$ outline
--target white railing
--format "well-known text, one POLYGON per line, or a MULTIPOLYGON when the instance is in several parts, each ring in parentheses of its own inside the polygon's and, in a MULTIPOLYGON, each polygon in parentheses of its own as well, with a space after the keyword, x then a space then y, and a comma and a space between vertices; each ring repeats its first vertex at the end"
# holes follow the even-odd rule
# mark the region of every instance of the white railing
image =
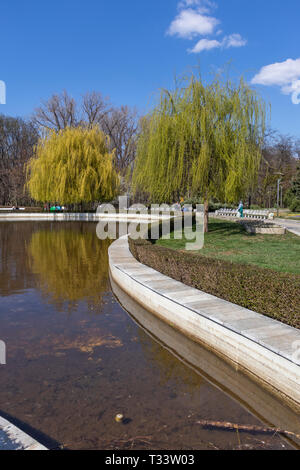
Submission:
POLYGON ((23 210, 24 212, 25 208, 21 208, 23 207, 17 209, 14 207, 3 207, 1 208, 0 206, 0 211, 6 212, 11 211, 23 210))
MULTIPOLYGON (((246 218, 263 220, 270 219, 272 220, 274 217, 274 213, 268 210, 244 210, 243 213, 244 217, 246 218)), ((228 217, 241 218, 240 212, 236 209, 237 210, 229 209, 224 209, 216 210, 215 214, 219 216, 228 217)))

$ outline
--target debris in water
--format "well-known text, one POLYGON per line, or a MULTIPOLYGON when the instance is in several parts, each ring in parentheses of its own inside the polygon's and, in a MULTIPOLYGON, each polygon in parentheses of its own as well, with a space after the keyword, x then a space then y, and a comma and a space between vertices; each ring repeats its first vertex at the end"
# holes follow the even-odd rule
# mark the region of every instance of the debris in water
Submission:
POLYGON ((119 423, 122 423, 124 419, 124 415, 120 413, 118 413, 115 417, 115 421, 119 423))

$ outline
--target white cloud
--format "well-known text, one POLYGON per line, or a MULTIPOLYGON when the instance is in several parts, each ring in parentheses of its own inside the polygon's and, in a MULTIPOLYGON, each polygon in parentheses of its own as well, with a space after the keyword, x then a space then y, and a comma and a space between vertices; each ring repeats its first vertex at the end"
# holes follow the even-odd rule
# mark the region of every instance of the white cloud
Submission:
POLYGON ((205 14, 210 13, 211 9, 216 8, 216 4, 212 1, 208 0, 181 0, 178 5, 178 9, 183 9, 192 7, 196 7, 198 12, 201 13, 205 14))
POLYGON ((199 53, 205 50, 211 50, 216 48, 220 48, 241 47, 243 46, 248 42, 242 38, 239 34, 232 34, 232 35, 224 37, 222 41, 215 40, 203 39, 199 40, 197 44, 193 48, 188 50, 188 52, 193 53, 199 53))
POLYGON ((223 43, 224 47, 228 48, 233 47, 242 47, 246 45, 247 44, 247 40, 243 39, 241 35, 239 34, 232 34, 224 38, 223 43))
POLYGON ((292 100, 294 104, 299 104, 296 99, 300 92, 300 58, 298 59, 287 59, 286 61, 272 64, 262 67, 258 74, 255 75, 251 82, 253 84, 263 85, 268 86, 280 86, 282 93, 287 94, 287 95, 292 94, 292 100))
POLYGON ((192 48, 194 49, 189 49, 189 52, 192 53, 199 53, 205 50, 209 50, 222 47, 222 43, 216 40, 202 39, 197 42, 197 44, 192 48))
POLYGON ((198 5, 202 3, 198 1, 200 0, 183 0, 179 2, 178 7, 179 9, 189 7, 196 6, 200 6, 198 5))
POLYGON ((182 38, 186 38, 191 39, 196 36, 201 35, 213 34, 215 27, 220 23, 217 19, 211 16, 207 16, 192 9, 186 9, 181 11, 177 17, 173 21, 170 26, 168 30, 168 35, 176 35, 182 38))
POLYGON ((167 31, 168 35, 180 37, 181 38, 190 40, 197 37, 206 36, 198 41, 193 48, 187 50, 191 53, 199 53, 205 50, 211 50, 217 48, 222 48, 226 49, 232 47, 241 47, 246 45, 247 41, 238 33, 225 36, 220 40, 208 38, 206 37, 214 34, 216 38, 222 34, 222 30, 216 28, 221 22, 211 14, 216 5, 212 0, 181 0, 178 4, 179 13, 173 21, 167 31))
POLYGON ((291 59, 287 59, 286 61, 280 63, 276 63, 262 67, 259 73, 252 79, 252 84, 270 85, 269 86, 275 85, 282 86, 291 84, 296 80, 300 78, 300 58, 295 60, 291 59))

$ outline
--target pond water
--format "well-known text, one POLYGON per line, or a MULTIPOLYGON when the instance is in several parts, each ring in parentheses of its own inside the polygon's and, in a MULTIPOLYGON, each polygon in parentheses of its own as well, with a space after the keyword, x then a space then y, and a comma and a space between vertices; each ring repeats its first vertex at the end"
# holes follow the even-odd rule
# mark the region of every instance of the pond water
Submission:
POLYGON ((182 336, 141 308, 114 286, 115 298, 109 280, 107 251, 109 242, 99 240, 96 235, 96 224, 75 222, 2 222, 0 226, 0 339, 7 343, 7 365, 0 365, 0 414, 15 423, 51 448, 84 449, 262 449, 290 449, 292 444, 278 436, 251 432, 243 433, 203 428, 196 422, 202 419, 252 425, 276 424, 297 431, 297 416, 233 368, 205 349, 182 336), (117 413, 124 413, 125 419, 121 425, 113 419, 117 413))

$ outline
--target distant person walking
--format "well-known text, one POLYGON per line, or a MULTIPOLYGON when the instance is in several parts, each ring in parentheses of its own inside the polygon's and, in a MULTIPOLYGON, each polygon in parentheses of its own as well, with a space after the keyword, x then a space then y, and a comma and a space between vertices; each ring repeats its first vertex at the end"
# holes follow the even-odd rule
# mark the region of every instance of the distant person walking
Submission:
POLYGON ((238 208, 238 212, 240 213, 240 217, 243 218, 244 218, 244 210, 243 203, 241 200, 238 208))

